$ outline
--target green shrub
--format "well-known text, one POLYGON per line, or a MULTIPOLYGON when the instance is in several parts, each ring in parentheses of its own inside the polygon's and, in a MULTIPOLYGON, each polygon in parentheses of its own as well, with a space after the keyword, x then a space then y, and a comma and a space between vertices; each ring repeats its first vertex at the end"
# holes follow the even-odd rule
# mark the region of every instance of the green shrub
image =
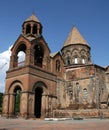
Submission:
POLYGON ((2 113, 2 107, 0 107, 0 113, 2 113))

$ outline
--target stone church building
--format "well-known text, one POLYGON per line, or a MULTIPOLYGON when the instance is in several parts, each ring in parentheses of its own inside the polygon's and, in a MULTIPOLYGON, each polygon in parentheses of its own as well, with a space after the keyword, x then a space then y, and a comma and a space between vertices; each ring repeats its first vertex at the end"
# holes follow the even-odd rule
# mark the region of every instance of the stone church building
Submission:
POLYGON ((77 116, 86 117, 99 117, 101 112, 105 117, 109 117, 109 109, 108 111, 109 103, 109 67, 104 68, 98 65, 92 63, 91 58, 91 47, 83 37, 74 25, 60 51, 52 54, 50 51, 50 49, 42 34, 43 32, 43 27, 41 23, 33 13, 29 18, 25 20, 22 26, 22 32, 18 38, 15 42, 11 50, 11 53, 9 69, 6 73, 6 82, 4 95, 3 102, 3 107, 2 116, 7 117, 12 117, 17 116, 27 118, 34 118, 57 117, 73 117, 77 116))

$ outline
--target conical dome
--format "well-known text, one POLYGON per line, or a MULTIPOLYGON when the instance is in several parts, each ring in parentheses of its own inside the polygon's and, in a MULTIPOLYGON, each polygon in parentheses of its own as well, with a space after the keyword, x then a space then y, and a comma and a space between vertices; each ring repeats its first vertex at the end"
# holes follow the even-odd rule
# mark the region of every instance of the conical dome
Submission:
POLYGON ((66 66, 76 65, 85 64, 89 64, 91 63, 90 54, 90 47, 87 42, 83 37, 75 26, 74 26, 68 36, 61 50, 63 59, 66 66))
POLYGON ((40 24, 40 22, 37 17, 36 17, 33 13, 30 17, 25 20, 25 22, 32 21, 39 22, 40 24))
POLYGON ((74 25, 66 40, 63 46, 64 47, 70 45, 77 44, 81 44, 89 46, 87 42, 83 37, 75 26, 74 25))

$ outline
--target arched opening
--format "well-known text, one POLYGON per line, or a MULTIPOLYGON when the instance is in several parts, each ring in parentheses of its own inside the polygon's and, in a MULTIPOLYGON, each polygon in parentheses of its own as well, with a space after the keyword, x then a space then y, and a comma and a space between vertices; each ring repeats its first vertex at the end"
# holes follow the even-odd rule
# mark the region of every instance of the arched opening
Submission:
POLYGON ((18 47, 16 51, 16 55, 17 59, 16 57, 17 61, 16 59, 15 61, 17 65, 16 64, 17 67, 24 66, 25 65, 26 53, 26 45, 23 43, 21 43, 18 47))
POLYGON ((85 64, 85 58, 82 58, 82 64, 85 64))
POLYGON ((22 51, 21 50, 18 54, 18 66, 23 66, 25 63, 25 53, 22 51))
POLYGON ((34 25, 33 28, 33 34, 37 34, 37 25, 34 25))
POLYGON ((40 87, 36 87, 35 92, 35 103, 34 114, 36 118, 40 118, 41 116, 41 111, 42 97, 43 89, 40 87))
POLYGON ((44 50, 43 49, 40 45, 37 45, 33 48, 35 49, 34 56, 34 64, 38 66, 42 67, 43 58, 44 54, 44 50))
POLYGON ((26 27, 26 34, 30 34, 31 32, 31 27, 29 23, 26 27))
POLYGON ((71 60, 69 56, 67 58, 67 65, 71 65, 71 60))
POLYGON ((59 60, 56 60, 56 71, 59 72, 61 71, 61 67, 60 62, 59 60))
POLYGON ((15 90, 14 91, 15 95, 15 99, 14 110, 15 115, 18 116, 20 112, 20 98, 21 90, 20 86, 16 86, 15 90))
POLYGON ((78 64, 78 58, 76 56, 74 59, 74 63, 77 64, 78 64))

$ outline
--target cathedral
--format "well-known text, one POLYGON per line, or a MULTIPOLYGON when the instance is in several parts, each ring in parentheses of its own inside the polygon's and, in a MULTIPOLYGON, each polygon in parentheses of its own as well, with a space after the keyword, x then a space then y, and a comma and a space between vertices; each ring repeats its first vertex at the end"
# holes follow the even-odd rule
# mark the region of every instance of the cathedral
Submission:
POLYGON ((17 39, 13 45, 11 52, 9 68, 6 74, 5 93, 4 91, 2 117, 14 117, 16 116, 24 118, 45 118, 49 117, 60 118, 65 118, 82 117, 89 118, 100 117, 101 113, 105 117, 109 117, 109 67, 102 67, 98 65, 92 63, 91 56, 91 48, 88 43, 80 33, 78 29, 74 25, 62 47, 58 52, 52 53, 51 54, 50 49, 42 34, 43 32, 43 27, 41 23, 36 16, 33 14, 23 22, 22 27, 22 32, 17 39))

